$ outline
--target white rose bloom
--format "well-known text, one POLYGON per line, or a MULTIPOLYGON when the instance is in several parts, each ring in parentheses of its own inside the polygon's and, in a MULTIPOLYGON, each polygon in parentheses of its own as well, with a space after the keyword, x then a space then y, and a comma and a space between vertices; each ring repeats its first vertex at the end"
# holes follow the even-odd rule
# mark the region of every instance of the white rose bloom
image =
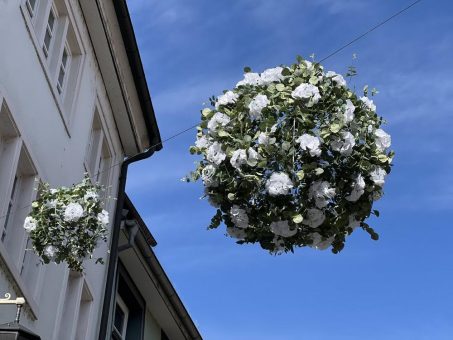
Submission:
POLYGON ((201 176, 204 183, 206 187, 214 187, 218 186, 218 182, 217 181, 214 177, 216 170, 216 168, 212 165, 210 164, 203 168, 201 176))
POLYGON ((368 125, 367 130, 368 133, 371 133, 373 130, 373 125, 369 124, 371 125, 368 125))
POLYGON ((288 221, 279 221, 277 222, 272 222, 270 226, 271 231, 275 234, 284 237, 290 237, 294 236, 297 232, 297 228, 291 229, 289 225, 288 221))
POLYGON ((374 112, 376 111, 376 106, 373 102, 373 100, 371 100, 367 97, 364 96, 359 99, 365 104, 365 105, 368 109, 374 112))
POLYGON ((318 209, 307 209, 307 214, 302 223, 312 228, 316 228, 320 226, 325 221, 325 217, 324 212, 318 209))
POLYGON ((359 174, 356 179, 354 183, 353 188, 350 195, 346 197, 346 200, 353 202, 356 202, 364 193, 365 186, 365 182, 363 176, 359 174))
POLYGON ((246 233, 243 229, 230 227, 227 227, 227 232, 230 237, 235 238, 241 240, 245 238, 246 237, 246 233))
POLYGON ((218 109, 220 105, 226 105, 231 104, 236 102, 239 97, 239 95, 234 93, 233 91, 227 91, 226 93, 222 95, 217 98, 217 102, 215 104, 216 109, 218 109))
POLYGON ((321 96, 317 87, 311 84, 305 83, 301 83, 292 93, 292 97, 296 99, 309 99, 309 103, 306 105, 309 107, 313 106, 315 104, 320 100, 321 96))
POLYGON ((314 68, 314 67, 313 63, 307 60, 304 61, 306 65, 308 70, 313 70, 314 68))
POLYGON ((46 201, 45 206, 47 208, 51 209, 55 209, 57 205, 57 201, 58 202, 55 198, 54 200, 46 201))
POLYGON ((90 200, 88 199, 97 200, 99 196, 98 195, 96 192, 92 191, 87 191, 85 195, 84 196, 84 200, 90 200))
POLYGON ((244 74, 244 79, 240 81, 236 84, 236 88, 237 87, 244 85, 252 85, 256 86, 257 85, 261 85, 261 79, 259 74, 258 73, 254 73, 250 72, 244 74))
POLYGON ((102 212, 98 213, 97 218, 99 222, 105 226, 109 224, 109 214, 106 210, 102 210, 102 212))
POLYGON ((247 157, 247 162, 250 166, 254 166, 258 163, 259 155, 254 149, 250 147, 247 151, 248 159, 247 157))
POLYGON ((201 149, 203 148, 207 148, 211 145, 211 141, 205 136, 204 135, 200 137, 197 137, 197 139, 195 143, 195 146, 201 149))
POLYGON ((326 74, 326 77, 332 78, 332 80, 336 83, 337 87, 339 87, 346 86, 346 82, 342 75, 336 73, 332 71, 328 71, 326 74))
POLYGON ((57 251, 57 250, 53 245, 49 245, 45 247, 44 251, 44 255, 48 257, 49 258, 53 258, 55 255, 57 251))
POLYGON ((387 174, 384 169, 380 168, 381 167, 376 167, 376 169, 371 172, 370 175, 373 182, 377 185, 382 187, 385 183, 385 177, 387 174))
POLYGON ((300 148, 303 150, 308 150, 311 156, 320 156, 321 154, 321 149, 319 148, 321 143, 319 138, 308 134, 303 134, 303 135, 299 137, 295 142, 300 143, 300 148))
POLYGON ((323 239, 322 235, 317 232, 315 232, 310 235, 313 241, 313 243, 309 246, 319 250, 324 250, 330 247, 332 243, 334 240, 334 236, 328 238, 324 240, 323 239))
POLYGON ((278 124, 275 124, 271 127, 270 132, 271 133, 275 133, 278 127, 278 124))
POLYGON ((235 168, 238 169, 243 165, 247 163, 247 157, 246 150, 242 149, 240 149, 234 151, 230 160, 231 165, 235 168))
POLYGON ((350 155, 352 152, 353 148, 355 145, 355 139, 353 135, 348 131, 346 132, 342 132, 341 135, 343 139, 336 138, 331 142, 331 146, 334 151, 340 152, 340 154, 345 155, 350 155))
POLYGON ((344 114, 344 119, 345 123, 347 123, 351 122, 354 118, 354 112, 356 108, 353 104, 351 100, 347 99, 346 102, 346 106, 344 114))
POLYGON ((377 129, 375 132, 375 143, 377 147, 380 151, 384 151, 385 150, 391 146, 391 136, 381 129, 377 129))
POLYGON ((258 144, 265 145, 269 145, 270 139, 268 135, 266 133, 262 132, 261 132, 258 137, 258 141, 257 139, 258 144))
POLYGON ((69 222, 73 222, 77 221, 83 216, 84 212, 83 207, 78 203, 69 203, 66 207, 64 213, 64 220, 69 222))
POLYGON ((265 85, 269 84, 273 82, 278 82, 284 79, 284 77, 282 74, 283 68, 281 67, 274 67, 276 68, 271 68, 266 70, 262 72, 260 76, 261 80, 261 84, 265 85))
POLYGON ((29 216, 25 218, 24 224, 23 226, 26 232, 29 233, 34 230, 36 229, 37 225, 37 221, 33 218, 29 216))
POLYGON ((317 208, 323 208, 328 205, 328 200, 333 198, 335 195, 335 188, 330 188, 329 186, 329 182, 325 181, 316 181, 310 186, 308 195, 310 199, 315 200, 315 205, 316 203, 317 208))
POLYGON ((226 115, 220 112, 218 112, 214 114, 214 115, 209 121, 207 127, 209 131, 210 132, 214 131, 219 125, 221 126, 225 126, 230 122, 230 118, 226 115))
POLYGON ((206 156, 208 161, 212 163, 217 165, 221 164, 224 159, 225 161, 226 155, 222 150, 222 146, 219 142, 215 142, 207 149, 207 153, 206 156))
POLYGON ((234 223, 237 228, 248 228, 249 224, 249 219, 247 214, 245 210, 236 205, 233 205, 230 210, 230 214, 232 222, 234 223))
POLYGON ((290 190, 293 188, 293 184, 291 180, 287 174, 283 172, 274 172, 267 181, 266 184, 266 189, 270 196, 286 195, 289 194, 290 190))
POLYGON ((270 102, 266 95, 258 94, 250 103, 249 105, 250 117, 252 120, 259 120, 261 119, 262 111, 270 102))

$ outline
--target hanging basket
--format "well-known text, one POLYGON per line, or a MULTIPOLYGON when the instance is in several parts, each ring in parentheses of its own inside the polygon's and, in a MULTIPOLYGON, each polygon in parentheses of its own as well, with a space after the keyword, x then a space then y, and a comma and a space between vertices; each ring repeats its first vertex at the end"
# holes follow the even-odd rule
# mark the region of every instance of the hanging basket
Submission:
MULTIPOLYGON (((29 216, 25 219, 24 228, 29 233, 34 252, 38 255, 45 264, 52 262, 58 263, 66 262, 71 270, 83 272, 83 260, 93 259, 93 253, 99 242, 107 240, 107 226, 109 222, 108 212, 103 209, 101 194, 104 190, 102 186, 92 184, 87 174, 82 182, 69 188, 63 187, 51 189, 48 184, 42 184, 39 189, 39 198, 32 203, 32 210, 29 216)), ((98 258, 95 263, 103 263, 103 258, 98 258)))
POLYGON ((262 248, 274 253, 293 251, 295 247, 309 246, 318 249, 331 248, 334 254, 343 249, 346 237, 357 227, 364 229, 375 239, 379 237, 365 221, 371 214, 380 214, 372 210, 373 202, 382 197, 385 177, 390 172, 393 153, 388 150, 391 143, 391 137, 380 128, 384 120, 376 114, 376 107, 369 97, 367 87, 360 98, 347 86, 344 77, 333 72, 325 72, 320 64, 298 58, 297 64, 269 69, 259 74, 246 68, 244 78, 235 87, 217 98, 211 98, 212 108, 203 108, 195 145, 190 148, 191 153, 203 156, 195 171, 191 173, 190 180, 202 179, 205 187, 205 196, 217 210, 208 228, 217 228, 223 222, 226 226, 227 234, 236 239, 238 244, 259 242, 262 248))

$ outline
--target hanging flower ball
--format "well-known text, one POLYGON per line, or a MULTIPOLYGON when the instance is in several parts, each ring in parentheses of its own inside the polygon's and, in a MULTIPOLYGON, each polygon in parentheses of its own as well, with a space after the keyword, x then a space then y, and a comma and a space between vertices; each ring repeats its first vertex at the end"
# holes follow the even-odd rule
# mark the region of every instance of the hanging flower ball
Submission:
MULTIPOLYGON (((24 222, 24 228, 29 235, 35 252, 41 259, 43 263, 53 262, 57 263, 66 262, 71 270, 83 272, 83 260, 93 257, 93 253, 99 242, 107 240, 107 228, 109 221, 108 211, 103 210, 103 201, 100 196, 104 188, 99 185, 93 185, 87 174, 82 182, 69 188, 63 187, 56 189, 51 189, 48 184, 42 184, 39 189, 39 198, 32 203, 32 211, 26 218, 24 222)), ((103 258, 98 258, 95 263, 103 263, 103 258)))
POLYGON ((381 127, 383 119, 377 115, 375 103, 368 96, 368 88, 364 88, 364 96, 359 97, 347 87, 345 79, 334 71, 325 72, 320 64, 299 58, 297 64, 272 68, 258 74, 246 68, 244 78, 231 90, 216 98, 211 98, 212 108, 203 108, 195 144, 189 150, 203 157, 190 179, 202 179, 205 187, 205 196, 217 210, 209 228, 217 228, 223 222, 226 226, 227 234, 236 239, 238 243, 259 243, 261 247, 273 253, 293 251, 295 247, 307 246, 322 250, 331 247, 334 254, 343 249, 346 237, 358 226, 367 231, 374 240, 379 237, 365 221, 372 214, 379 216, 378 211, 372 209, 373 202, 381 198, 386 175, 390 173, 394 153, 388 150, 391 144, 391 137, 381 127))

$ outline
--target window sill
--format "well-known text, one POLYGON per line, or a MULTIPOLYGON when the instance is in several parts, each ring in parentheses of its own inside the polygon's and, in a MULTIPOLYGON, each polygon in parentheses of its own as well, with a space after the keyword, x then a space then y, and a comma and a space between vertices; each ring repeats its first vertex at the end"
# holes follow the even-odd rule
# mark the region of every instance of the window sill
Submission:
POLYGON ((17 269, 9 255, 4 245, 0 241, 0 252, 1 260, 5 264, 6 270, 5 275, 10 276, 13 281, 9 283, 16 289, 18 289, 26 301, 26 304, 30 309, 32 316, 35 320, 38 319, 39 310, 38 306, 31 293, 25 284, 17 269))

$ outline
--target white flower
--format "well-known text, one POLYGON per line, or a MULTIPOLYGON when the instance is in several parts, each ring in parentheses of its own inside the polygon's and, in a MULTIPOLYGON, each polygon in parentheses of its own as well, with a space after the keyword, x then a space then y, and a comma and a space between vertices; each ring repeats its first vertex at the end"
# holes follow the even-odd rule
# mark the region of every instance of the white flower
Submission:
POLYGON ((238 169, 243 165, 247 163, 247 157, 246 150, 242 149, 239 149, 234 151, 230 160, 231 165, 235 168, 238 169))
POLYGON ((23 226, 26 232, 29 233, 36 229, 37 225, 37 221, 33 218, 29 216, 28 215, 25 219, 24 224, 23 226))
POLYGON ((340 152, 340 154, 345 155, 350 155, 354 146, 355 146, 355 139, 353 135, 348 131, 346 132, 342 132, 341 135, 343 139, 336 138, 331 142, 331 146, 334 151, 340 152))
POLYGON ((254 150, 254 149, 250 147, 247 151, 248 158, 247 159, 247 163, 251 166, 255 166, 258 162, 259 156, 258 152, 254 150))
POLYGON ((264 109, 270 102, 266 95, 260 94, 258 94, 250 103, 249 105, 250 117, 252 120, 259 120, 261 119, 262 109, 264 109))
POLYGON ((268 135, 266 133, 262 132, 259 135, 257 140, 258 144, 265 145, 269 145, 269 141, 270 139, 268 135))
POLYGON ((363 195, 365 187, 365 182, 363 176, 359 174, 356 179, 354 183, 353 188, 350 195, 346 197, 346 200, 353 202, 355 202, 363 195))
POLYGON ((347 99, 346 101, 346 105, 344 115, 344 119, 345 123, 347 123, 351 122, 354 118, 354 112, 356 108, 353 104, 351 100, 347 99))
POLYGON ((278 127, 278 124, 275 124, 271 127, 270 132, 271 133, 275 133, 278 127))
POLYGON ((278 82, 284 79, 284 77, 282 74, 283 68, 281 67, 274 67, 276 68, 271 68, 266 70, 262 72, 260 76, 261 80, 261 84, 265 85, 269 84, 273 82, 278 82))
POLYGON ((365 104, 365 105, 368 109, 374 112, 376 111, 376 106, 373 102, 373 100, 371 100, 367 97, 364 96, 359 99, 365 104))
POLYGON ((226 154, 222 151, 222 146, 219 142, 215 142, 208 148, 207 152, 206 157, 208 161, 217 165, 219 165, 226 158, 226 154))
POLYGON ((291 180, 287 174, 283 172, 274 172, 267 181, 266 184, 266 189, 270 196, 286 195, 289 194, 290 190, 293 188, 293 184, 291 180))
POLYGON ((376 167, 370 174, 372 181, 377 185, 381 187, 385 184, 385 177, 387 174, 384 169, 380 168, 381 167, 376 167))
POLYGON ((83 207, 78 203, 69 203, 66 207, 64 213, 64 220, 69 222, 73 222, 77 221, 83 216, 84 212, 83 207))
POLYGON ((50 189, 50 191, 49 192, 53 195, 57 193, 59 191, 56 189, 50 189))
POLYGON ((55 255, 57 251, 56 247, 53 246, 53 245, 49 245, 45 247, 44 251, 44 255, 49 258, 53 258, 55 255))
POLYGON ((305 83, 301 83, 292 93, 292 97, 296 99, 309 99, 307 106, 310 107, 317 103, 321 97, 319 91, 319 89, 315 86, 311 84, 305 83))
POLYGON ((102 210, 97 216, 97 220, 103 225, 105 226, 109 224, 109 214, 106 210, 102 210))
POLYGON ((216 109, 218 109, 220 105, 226 105, 231 104, 236 102, 239 97, 239 95, 234 93, 233 91, 227 91, 226 93, 222 95, 217 98, 217 102, 215 104, 216 109))
POLYGON ((54 200, 50 200, 45 202, 45 207, 49 209, 55 209, 57 205, 57 201, 58 202, 55 198, 54 200))
POLYGON ((211 141, 205 136, 204 135, 200 137, 197 137, 197 139, 195 143, 195 146, 201 149, 203 148, 207 148, 211 145, 211 141))
POLYGON ((233 238, 239 239, 241 240, 245 238, 246 237, 246 233, 243 229, 231 227, 227 227, 227 231, 228 235, 232 237, 233 238))
POLYGON ((313 63, 307 60, 304 61, 308 70, 313 70, 314 68, 314 67, 313 63))
POLYGON ((207 127, 210 132, 214 131, 219 125, 221 126, 225 126, 230 122, 230 118, 226 115, 220 112, 216 112, 213 117, 209 120, 207 127))
POLYGON ((290 237, 294 236, 297 232, 297 228, 291 229, 289 225, 288 221, 279 221, 277 222, 272 222, 270 226, 271 231, 275 234, 284 237, 290 237))
POLYGON ((330 247, 332 243, 334 240, 334 236, 332 236, 324 240, 323 239, 322 235, 317 232, 315 232, 310 235, 313 241, 313 243, 309 246, 319 250, 324 250, 330 247))
POLYGON ((97 200, 98 198, 98 194, 96 192, 92 191, 87 191, 85 195, 84 196, 84 200, 97 200))
POLYGON ((299 137, 295 142, 300 143, 300 148, 303 150, 308 150, 311 156, 320 156, 321 154, 321 149, 319 148, 321 143, 319 138, 308 134, 303 134, 303 135, 299 137))
POLYGON ((236 205, 233 205, 230 210, 230 214, 232 222, 234 223, 237 228, 248 228, 249 224, 249 219, 247 214, 245 210, 236 205))
POLYGON ((346 82, 342 75, 336 73, 332 71, 328 71, 326 74, 326 77, 330 77, 337 85, 337 87, 339 87, 346 86, 346 82))
POLYGON ((201 176, 205 186, 208 187, 214 187, 218 186, 218 182, 217 181, 214 177, 216 170, 216 168, 211 164, 210 164, 203 168, 201 176))
POLYGON ((325 216, 323 212, 321 210, 317 209, 307 209, 307 214, 302 223, 312 228, 316 228, 322 224, 325 220, 325 216))
POLYGON ((328 200, 333 198, 335 195, 335 188, 330 188, 329 186, 329 182, 325 181, 316 181, 310 186, 309 191, 309 195, 308 193, 309 199, 315 200, 315 203, 318 208, 322 208, 326 206, 328 204, 328 200))
POLYGON ((236 88, 237 87, 244 85, 254 85, 254 86, 262 84, 261 83, 261 79, 259 74, 258 73, 254 73, 250 72, 244 74, 244 79, 240 81, 236 84, 236 88))
POLYGON ((380 151, 383 151, 391 146, 391 136, 381 129, 377 129, 375 132, 375 143, 377 147, 380 151))

